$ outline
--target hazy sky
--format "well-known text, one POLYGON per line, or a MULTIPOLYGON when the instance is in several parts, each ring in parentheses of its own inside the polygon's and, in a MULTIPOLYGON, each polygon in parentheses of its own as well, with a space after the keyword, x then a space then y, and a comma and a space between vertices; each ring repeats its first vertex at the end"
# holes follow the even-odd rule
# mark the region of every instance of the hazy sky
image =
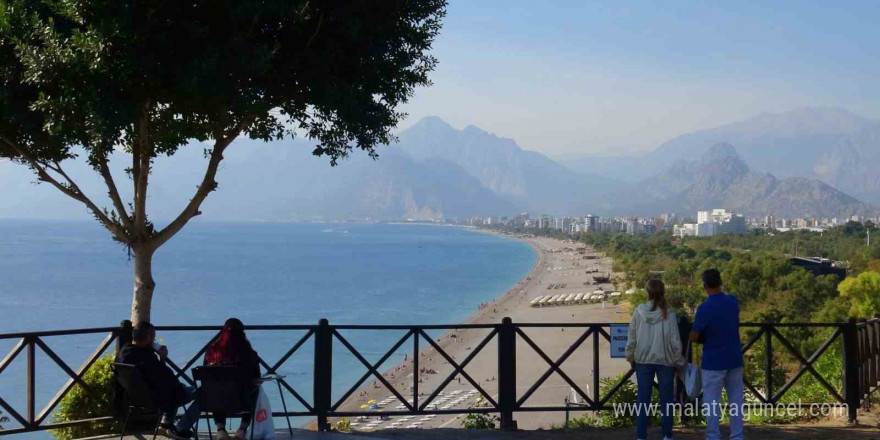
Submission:
POLYGON ((432 77, 435 86, 419 90, 405 109, 410 115, 403 128, 428 115, 437 115, 459 128, 472 124, 518 142, 522 147, 555 156, 580 153, 638 151, 648 150, 679 134, 731 122, 766 111, 777 112, 804 106, 840 106, 870 118, 880 118, 880 2, 833 1, 813 2, 722 1, 712 5, 695 2, 450 0, 445 25, 433 51, 441 62, 432 77))

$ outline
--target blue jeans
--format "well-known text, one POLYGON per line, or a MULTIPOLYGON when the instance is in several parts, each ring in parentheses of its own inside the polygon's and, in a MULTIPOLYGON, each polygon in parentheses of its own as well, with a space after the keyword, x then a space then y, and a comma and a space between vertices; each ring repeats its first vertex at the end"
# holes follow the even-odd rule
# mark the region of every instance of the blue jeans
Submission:
MULTIPOLYGON (((175 424, 175 428, 180 431, 193 428, 200 414, 200 409, 198 399, 195 399, 197 391, 195 387, 185 386, 184 389, 185 394, 183 404, 191 403, 183 415, 175 424)), ((166 418, 172 422, 177 412, 178 406, 175 405, 162 410, 163 419, 166 418)))
POLYGON ((654 364, 635 364, 637 383, 637 393, 636 422, 638 439, 647 439, 648 415, 648 406, 650 405, 655 373, 657 378, 659 389, 660 410, 662 415, 662 434, 664 438, 672 438, 672 431, 673 421, 671 405, 673 401, 673 386, 675 374, 675 369, 669 366, 654 364))

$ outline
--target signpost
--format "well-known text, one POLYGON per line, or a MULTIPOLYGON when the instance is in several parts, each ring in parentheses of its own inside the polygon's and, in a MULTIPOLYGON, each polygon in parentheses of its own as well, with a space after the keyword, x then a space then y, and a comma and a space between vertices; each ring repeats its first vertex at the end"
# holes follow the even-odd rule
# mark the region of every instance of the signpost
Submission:
POLYGON ((625 358, 625 349, 628 339, 628 334, 629 324, 612 324, 610 326, 610 358, 625 358))

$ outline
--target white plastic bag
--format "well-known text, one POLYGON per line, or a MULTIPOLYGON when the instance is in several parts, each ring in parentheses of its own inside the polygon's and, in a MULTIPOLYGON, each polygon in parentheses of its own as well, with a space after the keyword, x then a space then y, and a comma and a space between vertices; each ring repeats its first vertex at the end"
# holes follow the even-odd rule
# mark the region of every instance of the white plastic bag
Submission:
POLYGON ((700 368, 692 363, 688 363, 686 368, 685 381, 685 386, 686 392, 689 398, 694 399, 698 398, 702 392, 701 373, 700 368))
MULTIPOLYGON (((702 389, 701 372, 700 367, 692 362, 688 362, 686 368, 684 382, 685 386, 685 390, 689 398, 696 399, 702 394, 702 389)), ((692 343, 688 342, 686 358, 690 356, 691 347, 692 343)))
MULTIPOLYGON (((253 432, 253 438, 263 440, 271 440, 276 438, 271 406, 268 397, 260 386, 259 394, 253 419, 250 428, 253 432)), ((250 433, 248 433, 247 438, 251 438, 250 433)))

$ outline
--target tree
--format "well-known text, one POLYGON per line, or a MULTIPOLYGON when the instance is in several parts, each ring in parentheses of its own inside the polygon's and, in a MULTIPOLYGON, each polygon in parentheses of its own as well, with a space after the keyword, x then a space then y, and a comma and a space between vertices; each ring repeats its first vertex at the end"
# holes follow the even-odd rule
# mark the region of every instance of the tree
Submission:
POLYGON ((218 187, 217 172, 226 150, 240 134, 265 142, 300 135, 316 142, 313 154, 328 157, 332 166, 357 148, 376 158, 376 146, 393 141, 392 130, 405 115, 396 109, 411 97, 415 87, 430 85, 429 76, 437 61, 429 52, 445 13, 446 0, 351 0, 175 1, 89 0, 62 2, 50 0, 8 0, 0 4, 0 157, 28 166, 44 182, 82 204, 134 257, 133 322, 149 320, 151 301, 155 286, 151 268, 153 254, 197 215, 204 200, 218 187), (209 142, 201 182, 178 216, 160 229, 149 219, 147 203, 151 168, 156 156, 170 156, 192 141, 209 142), (84 193, 64 169, 65 161, 86 160, 106 185, 108 198, 104 202, 84 193), (111 171, 111 157, 128 154, 132 162, 124 169, 131 183, 131 200, 126 203, 111 171))
POLYGON ((841 296, 849 298, 851 302, 850 315, 857 317, 873 318, 880 310, 880 273, 867 271, 862 273, 856 277, 846 279, 838 285, 838 290, 841 296))

